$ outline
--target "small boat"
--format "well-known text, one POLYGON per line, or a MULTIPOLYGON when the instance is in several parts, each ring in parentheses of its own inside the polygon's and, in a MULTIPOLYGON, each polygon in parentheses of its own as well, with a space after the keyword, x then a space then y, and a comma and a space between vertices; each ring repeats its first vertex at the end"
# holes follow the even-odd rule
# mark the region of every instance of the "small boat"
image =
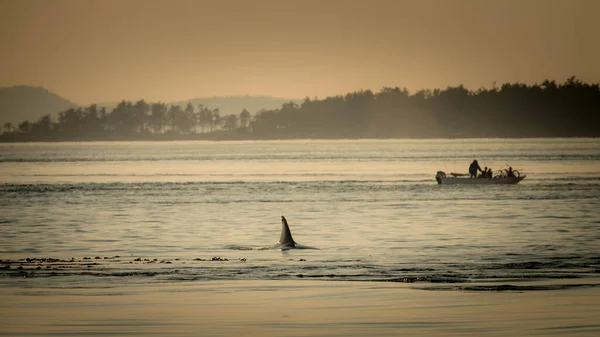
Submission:
POLYGON ((519 171, 514 170, 514 175, 510 176, 501 173, 491 178, 487 177, 470 178, 469 174, 454 173, 450 173, 449 175, 442 171, 438 171, 435 177, 436 181, 440 184, 449 185, 482 185, 505 184, 516 184, 526 178, 526 175, 520 175, 519 171))

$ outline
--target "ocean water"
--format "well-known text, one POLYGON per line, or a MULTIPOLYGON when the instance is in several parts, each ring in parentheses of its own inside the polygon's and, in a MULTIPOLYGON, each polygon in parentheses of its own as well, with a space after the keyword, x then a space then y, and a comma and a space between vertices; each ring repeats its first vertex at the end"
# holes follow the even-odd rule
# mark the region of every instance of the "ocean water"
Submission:
POLYGON ((0 286, 34 285, 70 287, 134 283, 146 284, 208 280, 285 280, 289 279, 411 283, 416 288, 432 290, 548 290, 600 286, 600 139, 567 139, 333 140, 248 141, 232 142, 101 142, 0 144, 0 286), (465 172, 473 158, 496 171, 510 165, 528 177, 518 185, 470 186, 439 186, 434 179, 436 171, 465 172), (296 242, 319 249, 280 250, 267 249, 278 241, 282 214, 287 218, 296 242))

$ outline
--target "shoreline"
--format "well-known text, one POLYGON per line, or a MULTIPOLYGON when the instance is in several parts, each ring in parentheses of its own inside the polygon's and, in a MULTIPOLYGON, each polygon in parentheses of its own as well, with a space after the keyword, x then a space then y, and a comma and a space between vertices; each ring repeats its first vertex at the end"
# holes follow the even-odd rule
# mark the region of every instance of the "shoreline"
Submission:
POLYGON ((412 334, 432 336, 555 335, 597 336, 600 332, 597 315, 600 310, 600 291, 598 287, 569 289, 558 291, 497 291, 493 292, 449 291, 431 291, 411 288, 411 284, 299 280, 229 281, 201 281, 170 283, 108 284, 95 283, 92 288, 80 287, 75 283, 69 282, 54 288, 8 286, 0 286, 0 295, 3 299, 0 309, 3 322, 0 326, 0 335, 23 336, 76 335, 145 336, 149 335, 190 336, 202 335, 211 336, 253 335, 268 336, 394 336, 412 334))

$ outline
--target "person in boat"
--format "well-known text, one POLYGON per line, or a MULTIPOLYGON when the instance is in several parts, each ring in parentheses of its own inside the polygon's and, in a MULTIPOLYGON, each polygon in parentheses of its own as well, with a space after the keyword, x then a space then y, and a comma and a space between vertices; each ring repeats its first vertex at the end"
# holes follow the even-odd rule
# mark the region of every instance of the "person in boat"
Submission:
POLYGON ((491 168, 488 168, 487 173, 487 178, 491 178, 493 177, 493 173, 491 172, 493 172, 491 168))
POLYGON ((509 167, 507 171, 507 177, 515 177, 515 175, 513 171, 512 167, 509 167))
POLYGON ((480 175, 479 174, 479 178, 487 178, 487 169, 489 168, 485 167, 484 168, 480 175))
POLYGON ((469 169, 469 173, 471 178, 476 178, 477 176, 477 171, 483 172, 478 163, 477 160, 475 160, 470 164, 469 169))

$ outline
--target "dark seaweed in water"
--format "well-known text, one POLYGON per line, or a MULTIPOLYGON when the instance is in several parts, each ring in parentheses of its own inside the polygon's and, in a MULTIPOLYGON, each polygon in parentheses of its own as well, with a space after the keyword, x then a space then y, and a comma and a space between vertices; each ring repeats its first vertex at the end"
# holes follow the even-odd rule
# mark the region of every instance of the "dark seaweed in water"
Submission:
POLYGON ((27 258, 12 260, 0 260, 0 278, 7 277, 43 278, 60 282, 61 278, 79 277, 91 282, 95 279, 113 279, 128 278, 153 282, 179 282, 183 281, 265 279, 279 280, 290 279, 312 279, 346 281, 393 282, 416 284, 418 289, 433 290, 495 291, 521 291, 570 289, 576 287, 589 287, 600 285, 600 273, 593 267, 598 260, 594 259, 588 264, 583 263, 573 264, 559 271, 552 269, 557 264, 532 261, 524 263, 494 264, 480 266, 476 270, 464 266, 451 272, 444 271, 448 266, 440 266, 439 270, 435 268, 388 268, 363 262, 359 260, 310 262, 303 258, 297 259, 290 259, 284 263, 266 264, 251 261, 244 257, 232 259, 219 257, 166 259, 145 257, 125 258, 116 256, 106 257, 97 256, 93 259, 88 257, 66 259, 50 258, 27 258), (570 280, 568 279, 583 279, 582 283, 572 284, 517 284, 526 281, 570 280), (427 284, 450 284, 447 286, 427 286, 427 284), (481 282, 489 283, 481 286, 481 282))

